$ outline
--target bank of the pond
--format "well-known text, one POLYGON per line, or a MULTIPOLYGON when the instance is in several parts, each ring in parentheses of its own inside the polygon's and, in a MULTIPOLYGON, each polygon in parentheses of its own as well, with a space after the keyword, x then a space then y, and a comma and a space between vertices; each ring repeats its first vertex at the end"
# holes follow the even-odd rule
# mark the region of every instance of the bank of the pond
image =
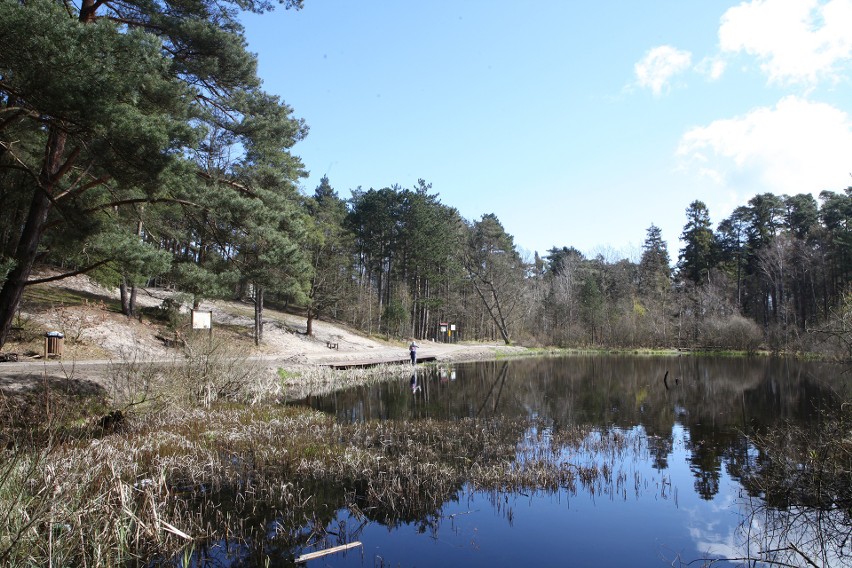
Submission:
MULTIPOLYGON (((225 352, 236 364, 248 366, 271 377, 286 376, 291 386, 304 390, 304 385, 297 385, 299 377, 308 377, 311 383, 319 385, 323 392, 336 381, 350 386, 354 378, 386 375, 386 368, 397 367, 400 373, 409 370, 407 344, 400 342, 354 340, 357 334, 340 331, 334 336, 348 345, 342 348, 315 347, 316 340, 295 339, 301 342, 299 346, 290 345, 291 338, 277 342, 273 339, 260 351, 233 344, 224 340, 217 340, 207 347, 206 338, 197 345, 184 350, 144 357, 129 351, 120 351, 106 359, 74 359, 73 354, 61 358, 24 360, 0 363, 0 392, 12 393, 29 390, 38 385, 47 383, 64 391, 83 395, 108 392, 113 388, 116 374, 124 374, 127 367, 139 370, 146 368, 162 374, 169 374, 168 367, 183 367, 188 360, 207 357, 221 359, 225 352), (339 371, 334 367, 348 367, 339 371)), ((420 357, 439 364, 482 361, 506 358, 555 354, 558 350, 531 349, 521 346, 481 342, 447 343, 418 341, 420 357)))

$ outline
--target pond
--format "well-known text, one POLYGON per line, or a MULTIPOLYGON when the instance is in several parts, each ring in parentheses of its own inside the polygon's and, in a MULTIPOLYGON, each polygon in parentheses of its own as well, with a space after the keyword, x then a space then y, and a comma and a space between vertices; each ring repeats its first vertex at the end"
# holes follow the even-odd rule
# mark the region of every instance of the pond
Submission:
POLYGON ((407 378, 299 401, 345 422, 483 419, 509 416, 535 419, 535 425, 517 440, 519 452, 574 426, 592 427, 584 443, 565 458, 575 467, 597 463, 597 478, 553 491, 479 491, 465 486, 434 514, 389 526, 357 519, 347 510, 340 510, 328 528, 340 544, 358 541, 362 546, 310 562, 322 566, 514 566, 518 565, 633 566, 693 565, 738 566, 743 562, 718 560, 750 557, 805 566, 811 558, 837 565, 852 565, 852 543, 842 543, 815 551, 789 548, 793 536, 808 544, 819 540, 809 524, 777 526, 779 509, 769 508, 744 472, 761 454, 750 441, 752 435, 792 424, 808 428, 822 420, 821 410, 850 399, 849 379, 840 366, 775 358, 733 358, 694 356, 651 357, 610 355, 512 360, 431 367, 421 365, 407 378), (593 442, 618 438, 618 448, 593 442))
MULTIPOLYGON (((274 544, 285 520, 263 515, 268 540, 263 557, 268 566, 292 566, 298 556, 349 545, 353 548, 306 561, 309 566, 741 566, 852 566, 852 514, 849 509, 849 474, 829 490, 830 507, 812 487, 828 485, 828 480, 815 478, 813 462, 823 449, 806 438, 833 423, 824 410, 841 408, 841 402, 852 400, 852 388, 844 366, 766 357, 646 356, 602 355, 528 359, 418 367, 401 378, 295 402, 330 415, 363 448, 380 446, 380 457, 404 456, 414 477, 382 480, 383 487, 399 487, 395 495, 376 493, 371 482, 353 487, 309 486, 299 510, 306 524, 295 529, 306 544, 292 549, 274 544), (437 472, 432 484, 428 468, 441 466, 460 462, 464 477, 445 483, 437 472)), ((236 540, 209 547, 188 564, 246 566, 248 550, 236 540)), ((848 422, 842 423, 841 437, 848 437, 848 422)), ((343 437, 328 444, 348 444, 343 437)))

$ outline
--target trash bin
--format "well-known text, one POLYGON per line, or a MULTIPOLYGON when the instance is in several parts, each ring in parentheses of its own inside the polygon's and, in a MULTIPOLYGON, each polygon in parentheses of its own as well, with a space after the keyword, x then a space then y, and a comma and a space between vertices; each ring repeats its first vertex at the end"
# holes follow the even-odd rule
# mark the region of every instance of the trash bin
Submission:
POLYGON ((61 358, 64 344, 64 334, 57 331, 52 331, 45 334, 45 359, 53 356, 61 358))

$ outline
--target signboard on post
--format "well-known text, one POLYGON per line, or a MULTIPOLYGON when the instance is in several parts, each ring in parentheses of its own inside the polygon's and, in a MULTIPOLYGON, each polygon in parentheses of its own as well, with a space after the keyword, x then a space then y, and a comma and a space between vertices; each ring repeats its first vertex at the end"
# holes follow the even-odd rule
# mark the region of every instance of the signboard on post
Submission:
POLYGON ((212 310, 192 310, 191 315, 192 325, 192 329, 207 329, 212 330, 212 310))
POLYGON ((208 330, 208 337, 210 346, 212 349, 212 310, 197 310, 193 309, 191 312, 191 326, 193 330, 208 330))

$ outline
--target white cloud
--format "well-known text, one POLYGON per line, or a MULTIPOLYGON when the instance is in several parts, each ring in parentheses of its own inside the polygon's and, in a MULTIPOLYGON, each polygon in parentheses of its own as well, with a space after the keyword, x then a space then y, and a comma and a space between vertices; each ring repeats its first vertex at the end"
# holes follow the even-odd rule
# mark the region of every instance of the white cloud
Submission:
POLYGON ((682 136, 677 152, 678 156, 688 161, 699 175, 709 178, 728 190, 732 190, 745 197, 764 192, 780 194, 817 193, 826 189, 838 191, 849 185, 849 173, 852 169, 852 118, 846 113, 828 104, 813 102, 793 96, 781 99, 774 108, 758 108, 741 117, 716 121, 706 126, 692 129, 682 136))
POLYGON ((731 8, 723 15, 719 33, 720 48, 723 52, 734 53, 743 52, 757 57, 770 82, 782 84, 815 84, 819 79, 840 80, 842 71, 852 60, 852 35, 849 30, 852 19, 852 0, 753 0, 731 8))
POLYGON ((726 61, 718 57, 712 57, 714 58, 706 57, 695 67, 696 71, 705 75, 712 81, 718 80, 723 75, 727 65, 726 61))
POLYGON ((652 48, 642 60, 635 64, 634 69, 638 86, 646 88, 650 88, 657 97, 669 88, 669 82, 672 77, 688 69, 691 65, 691 53, 669 46, 665 45, 652 48))

